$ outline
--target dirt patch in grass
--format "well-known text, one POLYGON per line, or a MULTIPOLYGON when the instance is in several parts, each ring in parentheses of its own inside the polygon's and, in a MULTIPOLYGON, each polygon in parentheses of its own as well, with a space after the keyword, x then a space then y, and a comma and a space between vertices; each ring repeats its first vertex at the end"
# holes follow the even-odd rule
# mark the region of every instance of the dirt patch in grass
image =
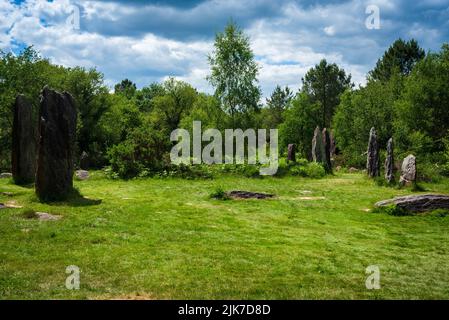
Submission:
POLYGON ((227 195, 232 199, 262 199, 273 198, 274 196, 273 194, 259 193, 255 192, 243 191, 238 190, 236 191, 231 191, 227 192, 227 195))

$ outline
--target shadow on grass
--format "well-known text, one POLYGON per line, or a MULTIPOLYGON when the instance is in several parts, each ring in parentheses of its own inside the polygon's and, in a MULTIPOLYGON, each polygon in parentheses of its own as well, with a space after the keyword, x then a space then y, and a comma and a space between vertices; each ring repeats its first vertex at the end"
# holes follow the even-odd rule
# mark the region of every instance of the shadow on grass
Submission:
POLYGON ((63 200, 51 201, 41 201, 49 205, 65 205, 73 207, 77 207, 90 206, 98 205, 102 203, 102 199, 91 199, 86 197, 82 195, 78 189, 74 188, 72 192, 63 200))

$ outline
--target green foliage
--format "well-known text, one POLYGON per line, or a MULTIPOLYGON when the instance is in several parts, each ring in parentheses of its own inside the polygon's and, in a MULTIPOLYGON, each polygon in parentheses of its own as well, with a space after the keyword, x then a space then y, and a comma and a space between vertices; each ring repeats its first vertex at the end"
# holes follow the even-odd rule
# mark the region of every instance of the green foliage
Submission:
POLYGON ((372 80, 388 81, 392 76, 398 72, 403 75, 409 75, 417 62, 424 58, 425 54, 424 50, 420 48, 417 42, 413 39, 406 42, 401 39, 397 39, 384 54, 382 58, 377 61, 376 66, 373 70, 369 72, 369 79, 372 80))
POLYGON ((449 45, 444 45, 439 53, 430 53, 422 60, 417 64, 405 82, 403 91, 401 97, 395 105, 396 110, 395 125, 396 130, 395 135, 398 146, 403 153, 413 153, 419 156, 440 152, 447 150, 444 144, 444 139, 449 133, 449 45))
POLYGON ((348 91, 343 94, 341 98, 341 102, 337 109, 334 119, 334 129, 337 145, 343 156, 347 166, 364 167, 366 163, 366 154, 370 129, 375 126, 377 133, 379 146, 385 149, 388 140, 393 134, 393 116, 394 112, 393 105, 397 97, 401 81, 401 77, 393 77, 391 81, 383 83, 381 82, 369 82, 367 86, 353 91, 348 91))
POLYGON ((346 90, 352 88, 351 76, 346 74, 344 70, 339 68, 335 63, 330 64, 324 59, 314 67, 310 69, 302 80, 303 86, 301 91, 307 94, 313 104, 318 104, 319 113, 316 117, 320 120, 315 125, 319 125, 323 128, 330 128, 333 115, 340 101, 340 95, 346 90))
POLYGON ((163 85, 165 92, 165 94, 161 96, 157 96, 153 98, 153 108, 152 113, 155 118, 158 118, 157 122, 161 122, 161 125, 170 132, 178 128, 182 118, 189 114, 197 98, 197 92, 192 86, 187 83, 182 81, 178 81, 173 78, 169 78, 163 85))
POLYGON ((222 33, 216 35, 214 46, 214 51, 208 58, 211 69, 211 75, 207 77, 211 84, 215 89, 215 96, 219 99, 222 106, 231 116, 233 127, 235 129, 237 112, 244 115, 247 111, 257 109, 261 93, 260 89, 257 84, 258 66, 254 59, 254 55, 250 47, 249 39, 237 25, 232 22, 230 22, 222 33))
POLYGON ((293 93, 291 91, 288 86, 283 89, 278 85, 272 93, 270 98, 267 98, 267 107, 262 110, 265 114, 264 114, 262 123, 262 127, 269 129, 279 128, 278 127, 283 121, 283 115, 286 109, 288 108, 293 97, 293 93))
POLYGON ((116 84, 114 88, 116 94, 120 94, 124 96, 129 99, 133 98, 136 93, 136 84, 132 82, 132 81, 128 79, 123 79, 120 83, 116 84))
POLYGON ((22 213, 22 217, 26 219, 34 219, 38 217, 37 213, 34 210, 30 209, 25 209, 22 213))
POLYGON ((286 150, 288 144, 292 143, 296 144, 301 157, 307 158, 311 158, 311 148, 314 129, 319 121, 319 105, 313 102, 308 94, 301 92, 291 101, 291 107, 284 113, 284 122, 279 126, 280 150, 286 150))
POLYGON ((228 200, 230 199, 226 192, 224 191, 223 187, 219 186, 217 187, 216 187, 214 191, 210 193, 209 197, 213 199, 222 200, 228 200))
POLYGON ((144 171, 153 172, 158 172, 167 166, 168 162, 167 157, 167 151, 169 146, 169 142, 166 138, 168 134, 166 130, 156 126, 148 120, 139 127, 131 131, 126 140, 118 144, 111 147, 108 151, 108 155, 112 170, 121 178, 132 178, 137 176, 144 171))
POLYGON ((412 213, 408 211, 401 207, 394 204, 391 204, 391 205, 380 207, 374 209, 373 212, 380 213, 385 213, 389 215, 396 216, 405 216, 412 215, 412 213))

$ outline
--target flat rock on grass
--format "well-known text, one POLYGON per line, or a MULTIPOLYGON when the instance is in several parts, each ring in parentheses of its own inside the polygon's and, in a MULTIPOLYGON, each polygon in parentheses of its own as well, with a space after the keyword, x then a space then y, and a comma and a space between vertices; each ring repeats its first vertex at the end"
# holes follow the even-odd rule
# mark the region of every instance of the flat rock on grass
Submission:
POLYGON ((62 216, 58 215, 53 215, 48 213, 42 212, 36 212, 36 216, 38 220, 47 221, 53 221, 58 220, 62 218, 62 216))
POLYGON ((230 198, 237 199, 261 199, 272 198, 275 196, 272 194, 260 193, 245 191, 229 191, 231 192, 227 192, 227 194, 230 198))
POLYGON ((427 194, 423 195, 412 195, 408 196, 398 197, 391 199, 378 202, 374 205, 377 207, 382 207, 391 205, 395 205, 399 207, 408 211, 415 212, 423 212, 430 211, 438 209, 449 209, 449 195, 427 194))

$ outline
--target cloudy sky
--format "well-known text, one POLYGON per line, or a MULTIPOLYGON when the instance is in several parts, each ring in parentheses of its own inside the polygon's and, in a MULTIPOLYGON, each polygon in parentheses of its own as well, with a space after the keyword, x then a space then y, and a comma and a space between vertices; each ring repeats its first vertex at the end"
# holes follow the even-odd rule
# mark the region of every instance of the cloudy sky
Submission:
POLYGON ((242 27, 251 40, 251 45, 261 68, 259 79, 264 96, 268 96, 276 84, 289 86, 296 89, 300 86, 301 78, 307 70, 323 58, 340 65, 351 74, 356 83, 363 84, 366 74, 392 42, 399 37, 406 39, 415 38, 427 50, 438 50, 443 42, 449 42, 449 0, 427 0, 419 1, 397 0, 351 0, 345 1, 275 0, 178 0, 132 1, 106 0, 101 1, 51 0, 0 0, 0 50, 18 52, 28 45, 33 45, 42 55, 51 59, 54 63, 69 66, 97 67, 105 76, 107 84, 111 86, 122 79, 129 78, 141 87, 170 76, 187 81, 202 91, 213 92, 205 79, 208 73, 207 55, 212 51, 214 37, 231 18, 242 27), (380 29, 370 29, 366 28, 366 21, 370 14, 365 11, 370 4, 379 7, 380 29), (79 27, 73 21, 79 11, 79 27))

